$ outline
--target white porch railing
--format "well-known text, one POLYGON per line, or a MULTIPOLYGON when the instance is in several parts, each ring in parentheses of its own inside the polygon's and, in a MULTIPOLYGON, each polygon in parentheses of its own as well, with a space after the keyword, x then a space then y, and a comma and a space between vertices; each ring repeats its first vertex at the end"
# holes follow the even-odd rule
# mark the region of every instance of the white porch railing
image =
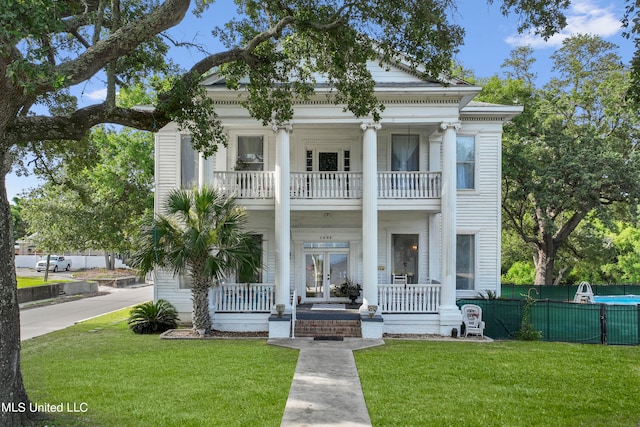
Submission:
POLYGON ((436 313, 440 304, 440 298, 441 284, 414 284, 402 285, 384 284, 378 286, 378 304, 382 313, 436 313))
MULTIPOLYGON (((290 198, 295 199, 362 199, 362 172, 291 172, 290 177, 290 198)), ((378 197, 382 199, 436 199, 441 197, 441 172, 406 172, 390 171, 388 172, 378 172, 378 197)), ((226 195, 234 194, 239 199, 266 199, 273 198, 275 194, 275 176, 273 171, 227 171, 213 173, 212 184, 226 195)))
POLYGON ((441 172, 404 172, 394 171, 392 172, 378 172, 378 197, 384 199, 396 198, 401 199, 432 199, 441 197, 441 172))
POLYGON ((275 285, 271 284, 223 284, 212 289, 214 303, 216 312, 270 312, 275 302, 275 285))
POLYGON ((354 199, 362 197, 362 174, 350 172, 296 172, 290 174, 291 199, 354 199))
POLYGON ((228 171, 224 172, 214 172, 212 185, 227 195, 235 194, 235 197, 247 199, 265 199, 274 197, 275 179, 274 173, 270 171, 228 171))

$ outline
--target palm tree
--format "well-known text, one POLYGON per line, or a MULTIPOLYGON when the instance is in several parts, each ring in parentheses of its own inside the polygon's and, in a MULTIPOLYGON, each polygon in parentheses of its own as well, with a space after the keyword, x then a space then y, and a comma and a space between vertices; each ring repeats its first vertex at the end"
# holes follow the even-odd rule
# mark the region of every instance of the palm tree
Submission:
POLYGON ((208 308, 208 292, 210 287, 220 282, 226 272, 235 271, 246 273, 257 273, 261 266, 261 246, 252 233, 245 231, 246 219, 245 210, 237 206, 233 197, 225 197, 214 189, 205 187, 200 189, 186 190, 175 190, 170 193, 165 204, 165 215, 157 215, 153 224, 144 227, 141 234, 140 249, 133 254, 133 265, 139 269, 141 274, 146 274, 156 268, 172 271, 176 275, 190 275, 192 284, 193 320, 193 329, 209 331, 211 327, 211 320, 208 308))

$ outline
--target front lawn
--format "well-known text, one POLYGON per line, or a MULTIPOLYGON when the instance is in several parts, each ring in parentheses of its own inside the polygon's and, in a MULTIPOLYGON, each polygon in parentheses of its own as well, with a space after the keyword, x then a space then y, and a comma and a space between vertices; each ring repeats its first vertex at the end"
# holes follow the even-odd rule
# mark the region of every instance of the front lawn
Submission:
POLYGON ((385 346, 356 352, 356 361, 373 426, 638 426, 640 421, 640 348, 634 347, 520 341, 481 343, 404 341, 388 340, 385 346))
MULTIPOLYGON (((30 398, 38 404, 68 404, 87 411, 57 415, 49 426, 279 426, 295 369, 298 351, 265 345, 265 340, 161 340, 156 336, 137 336, 127 329, 124 310, 67 329, 22 342, 23 375, 30 398)), ((480 343, 388 340, 385 346, 354 352, 373 426, 636 426, 640 420, 640 348, 539 342, 508 342, 480 343)))
POLYGON ((22 367, 25 384, 31 400, 38 404, 69 404, 87 412, 65 413, 55 416, 53 425, 62 426, 280 426, 298 355, 297 351, 266 345, 266 340, 160 340, 157 335, 136 335, 129 331, 125 319, 129 310, 123 310, 63 330, 22 342, 22 367))
POLYGON ((70 282, 70 280, 49 280, 46 283, 42 277, 35 277, 29 276, 25 277, 17 276, 17 288, 23 288, 37 286, 50 284, 57 283, 61 283, 70 282))

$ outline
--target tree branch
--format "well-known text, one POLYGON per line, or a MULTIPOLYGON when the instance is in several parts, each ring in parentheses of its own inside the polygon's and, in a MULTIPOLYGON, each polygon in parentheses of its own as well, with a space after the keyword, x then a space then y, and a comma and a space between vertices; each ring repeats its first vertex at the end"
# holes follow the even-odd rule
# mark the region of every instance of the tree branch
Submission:
POLYGON ((277 38, 285 27, 297 21, 293 16, 287 16, 281 20, 271 28, 257 35, 243 47, 240 47, 208 56, 197 63, 183 76, 183 79, 187 79, 200 76, 215 67, 227 63, 242 59, 246 60, 248 64, 254 63, 256 60, 252 53, 259 44, 271 38, 277 38))
POLYGON ((111 107, 104 103, 94 105, 80 109, 70 115, 53 117, 45 116, 37 116, 17 117, 13 124, 8 128, 8 132, 16 136, 17 140, 23 141, 42 140, 81 140, 88 130, 95 125, 103 123, 111 123, 149 131, 156 131, 170 122, 169 118, 155 111, 143 111, 129 108, 111 107))
MULTIPOLYGON (((165 2, 149 14, 134 22, 124 26, 111 34, 105 39, 100 41, 92 46, 74 60, 62 64, 57 68, 57 72, 66 77, 65 86, 68 87, 85 81, 111 62, 131 52, 143 42, 163 31, 179 23, 183 18, 188 9, 190 0, 166 0, 165 2)), ((54 90, 48 78, 37 83, 38 93, 43 93, 54 90)))

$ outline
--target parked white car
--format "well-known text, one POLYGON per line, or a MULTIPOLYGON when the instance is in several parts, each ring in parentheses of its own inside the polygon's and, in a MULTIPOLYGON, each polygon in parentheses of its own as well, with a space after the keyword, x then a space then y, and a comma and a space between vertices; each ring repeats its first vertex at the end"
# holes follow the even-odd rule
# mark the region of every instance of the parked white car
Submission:
MULTIPOLYGON (((72 263, 71 259, 66 258, 63 256, 51 255, 50 257, 49 270, 56 272, 61 270, 70 271, 72 263)), ((39 272, 46 270, 47 261, 45 256, 44 258, 37 262, 35 269, 39 272)))

